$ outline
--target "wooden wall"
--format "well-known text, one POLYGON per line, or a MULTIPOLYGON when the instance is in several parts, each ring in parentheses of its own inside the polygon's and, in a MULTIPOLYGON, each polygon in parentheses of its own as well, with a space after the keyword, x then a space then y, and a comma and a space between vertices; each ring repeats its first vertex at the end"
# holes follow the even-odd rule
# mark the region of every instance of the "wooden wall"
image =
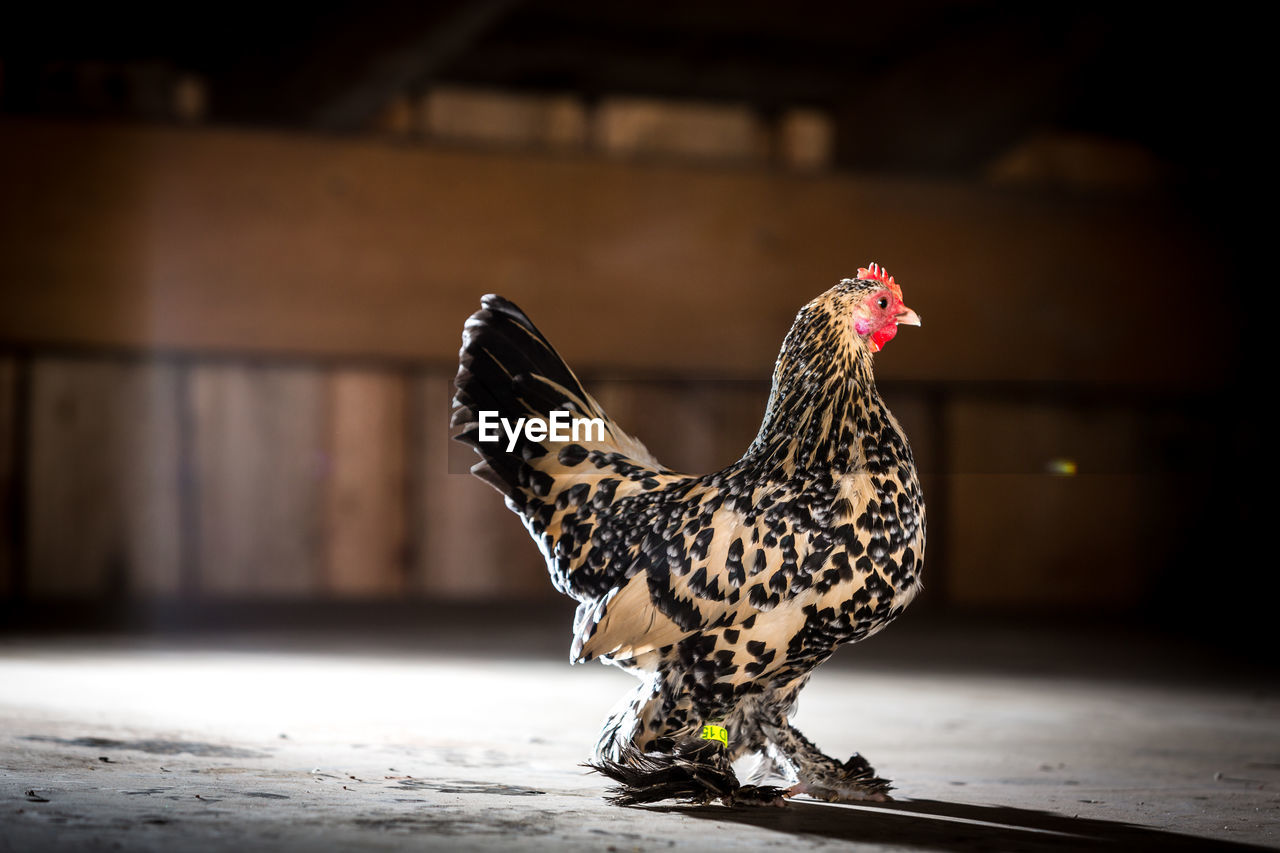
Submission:
MULTIPOLYGON (((475 458, 470 449, 447 439, 452 374, 421 369, 194 358, 149 358, 97 353, 8 357, 0 361, 0 495, 23 503, 19 531, 8 526, 15 514, 5 512, 1 590, 35 599, 111 597, 331 598, 382 599, 400 596, 537 598, 553 595, 536 549, 497 493, 467 473, 475 458), (14 466, 11 451, 20 420, 30 441, 23 465, 14 466), (26 401, 18 401, 16 376, 28 373, 26 401)), ((667 387, 667 383, 619 380, 595 382, 601 397, 673 462, 696 470, 733 461, 755 432, 768 388, 764 382, 667 387)))
POLYGON ((14 408, 17 397, 16 381, 17 377, 16 362, 13 358, 0 357, 0 597, 11 596, 14 590, 13 579, 17 540, 15 529, 18 523, 17 512, 21 499, 17 492, 17 479, 15 475, 15 451, 19 446, 14 408))
POLYGON ((97 355, 42 355, 0 362, 0 435, 10 449, 17 418, 26 418, 30 444, 24 465, 14 466, 10 455, 0 456, 0 478, 24 505, 20 532, 9 529, 0 549, 4 591, 35 599, 172 597, 381 599, 409 595, 529 597, 551 594, 535 549, 496 493, 466 473, 468 459, 450 460, 447 423, 451 376, 409 370, 97 355), (17 406, 12 379, 20 364, 30 372, 29 401, 17 406))
MULTIPOLYGON (((466 473, 475 456, 447 436, 451 374, 430 369, 278 361, 120 356, 99 354, 14 356, 0 360, 0 495, 6 502, 0 554, 0 592, 28 598, 156 598, 383 600, 394 598, 548 598, 553 594, 534 546, 496 492, 466 473), (24 462, 13 458, 19 431, 29 443, 24 462), (26 403, 17 401, 19 372, 27 371, 26 403)), ((1071 607, 1094 611, 1130 607, 1142 602, 1167 561, 1178 557, 1176 531, 1189 512, 1185 475, 1174 475, 1159 456, 1196 440, 1176 397, 1134 403, 1112 394, 1064 403, 1040 392, 1012 396, 1000 387, 973 389, 888 381, 885 395, 909 435, 924 476, 930 513, 929 588, 934 605, 1071 607), (1068 459, 1080 468, 1074 477, 1050 467, 1068 459)), ((768 390, 764 381, 595 379, 587 380, 607 409, 669 465, 689 471, 709 471, 734 461, 755 434, 768 390)))
POLYGON ((617 419, 673 467, 706 471, 733 461, 756 431, 777 346, 799 304, 873 258, 892 269, 926 325, 903 331, 876 367, 928 475, 931 600, 966 605, 1113 608, 1139 604, 1170 560, 1188 509, 1185 473, 1168 461, 1196 440, 1196 406, 1227 382, 1236 355, 1230 347, 1188 347, 1179 308, 1216 283, 1215 246, 1184 208, 1152 196, 1051 198, 983 187, 560 156, 467 151, 253 133, 1 121, 0 134, 0 512, 0 597, 37 599, 76 596, 366 599, 553 596, 534 548, 496 493, 466 474, 468 450, 447 440, 449 388, 462 322, 484 292, 500 291, 522 302, 617 419), (1076 460, 1078 476, 1052 474, 1049 462, 1076 460))
POLYGON ((0 340, 323 357, 410 359, 443 366, 455 359, 459 326, 485 292, 499 292, 523 304, 574 365, 707 378, 765 377, 797 307, 872 259, 892 270, 927 325, 917 341, 880 361, 882 377, 936 381, 1067 381, 1118 384, 1191 384, 1227 374, 1230 350, 1187 346, 1184 307, 1215 285, 1224 318, 1234 297, 1214 244, 1176 199, 1157 196, 1052 197, 985 186, 839 175, 806 176, 768 170, 497 153, 259 133, 0 121, 0 340))

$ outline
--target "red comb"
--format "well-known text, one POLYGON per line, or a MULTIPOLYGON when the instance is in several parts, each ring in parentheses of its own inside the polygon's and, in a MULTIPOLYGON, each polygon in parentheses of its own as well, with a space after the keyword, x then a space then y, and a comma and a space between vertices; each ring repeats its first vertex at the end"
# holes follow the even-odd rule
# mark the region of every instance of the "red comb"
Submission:
POLYGON ((891 275, 877 264, 873 262, 867 267, 858 269, 857 278, 864 280, 877 281, 886 286, 898 300, 902 301, 902 290, 896 283, 891 275))

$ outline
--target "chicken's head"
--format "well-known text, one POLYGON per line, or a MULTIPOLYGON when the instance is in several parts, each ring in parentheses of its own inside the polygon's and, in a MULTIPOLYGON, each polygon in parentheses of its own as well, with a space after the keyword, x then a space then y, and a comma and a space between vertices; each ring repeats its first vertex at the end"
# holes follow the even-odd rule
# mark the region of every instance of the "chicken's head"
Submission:
POLYGON ((868 349, 873 353, 880 351, 884 345, 896 335, 898 325, 903 324, 919 326, 921 322, 919 315, 904 304, 901 289, 887 272, 873 262, 868 267, 858 269, 857 281, 863 285, 866 293, 855 306, 853 320, 854 331, 866 340, 868 349))

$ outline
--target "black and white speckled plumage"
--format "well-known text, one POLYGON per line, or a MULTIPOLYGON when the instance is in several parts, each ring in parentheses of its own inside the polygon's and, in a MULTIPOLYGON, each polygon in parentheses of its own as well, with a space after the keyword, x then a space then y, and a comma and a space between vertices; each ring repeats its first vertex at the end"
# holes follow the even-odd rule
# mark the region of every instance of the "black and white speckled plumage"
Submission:
POLYGON ((781 789, 741 787, 728 763, 756 752, 763 756, 759 776, 792 780, 794 791, 830 799, 884 799, 888 786, 858 754, 845 763, 825 756, 787 722, 798 694, 814 669, 841 644, 861 640, 889 624, 920 590, 925 535, 924 506, 912 455, 903 433, 875 389, 865 318, 885 292, 881 279, 846 279, 802 308, 780 350, 764 422, 742 459, 718 473, 696 476, 672 472, 612 422, 521 310, 499 296, 486 296, 465 327, 453 423, 483 459, 472 470, 503 493, 544 554, 555 588, 579 601, 571 655, 576 662, 599 658, 637 674, 642 683, 608 718, 599 741, 595 766, 619 781, 618 802, 640 802, 671 797, 732 802, 771 802, 781 789), (509 454, 502 443, 479 442, 477 413, 488 409, 509 418, 547 415, 555 409, 606 420, 609 432, 601 442, 520 441, 509 454), (715 721, 729 729, 728 749, 695 738, 702 724, 715 721))

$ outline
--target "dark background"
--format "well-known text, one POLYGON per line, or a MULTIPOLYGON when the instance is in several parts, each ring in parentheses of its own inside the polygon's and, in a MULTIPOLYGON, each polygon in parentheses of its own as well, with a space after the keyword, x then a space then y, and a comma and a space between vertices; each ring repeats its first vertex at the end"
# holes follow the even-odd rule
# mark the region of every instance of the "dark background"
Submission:
POLYGON ((424 605, 556 607, 536 551, 496 494, 466 475, 466 448, 449 448, 446 408, 462 322, 486 291, 504 292, 530 313, 615 417, 672 467, 706 471, 736 459, 758 426, 774 354, 798 306, 873 259, 894 272, 925 326, 904 330, 877 360, 877 377, 921 459, 930 514, 929 569, 915 619, 1140 623, 1252 656, 1265 655, 1265 517, 1253 490, 1266 476, 1257 409, 1264 398, 1260 251, 1267 231, 1266 188, 1255 23, 1229 6, 1175 15, 1107 4, 710 2, 656 8, 653 4, 494 0, 445 4, 317 3, 306 14, 239 2, 144 11, 99 4, 8 8, 0 27, 0 608, 7 628, 131 626, 156 629, 417 620, 424 605))

